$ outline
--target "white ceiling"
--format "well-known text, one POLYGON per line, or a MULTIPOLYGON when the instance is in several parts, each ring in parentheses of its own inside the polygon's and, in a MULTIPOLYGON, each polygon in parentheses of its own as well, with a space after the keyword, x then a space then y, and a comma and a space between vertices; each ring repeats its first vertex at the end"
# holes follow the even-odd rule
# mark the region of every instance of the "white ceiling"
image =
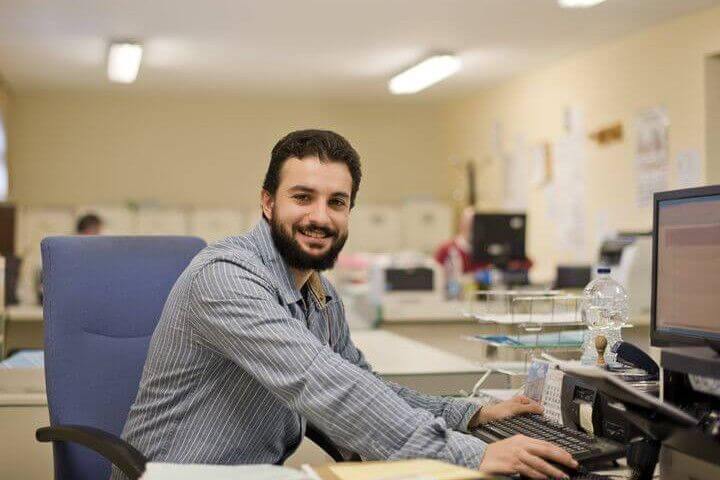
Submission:
POLYGON ((386 82, 392 75, 434 51, 455 51, 463 58, 464 68, 458 75, 420 94, 426 97, 455 95, 549 62, 600 43, 703 8, 720 5, 720 0, 613 0, 586 10, 561 10, 554 0, 110 0, 0 0, 0 72, 14 90, 57 88, 139 91, 193 90, 356 97, 378 97, 387 95, 386 82), (146 47, 138 81, 129 86, 111 84, 106 80, 105 67, 108 40, 115 38, 140 39, 146 47))

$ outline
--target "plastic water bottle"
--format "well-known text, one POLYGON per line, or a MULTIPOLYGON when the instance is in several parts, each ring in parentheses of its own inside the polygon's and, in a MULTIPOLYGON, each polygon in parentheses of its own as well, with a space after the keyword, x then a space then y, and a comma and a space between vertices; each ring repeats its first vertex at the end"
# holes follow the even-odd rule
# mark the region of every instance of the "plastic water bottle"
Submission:
POLYGON ((456 247, 451 246, 448 253, 444 266, 446 281, 446 287, 445 291, 447 300, 459 300, 462 294, 462 285, 461 281, 462 269, 462 259, 456 247))
POLYGON ((580 362, 587 365, 596 365, 597 357, 597 351, 595 345, 595 338, 599 335, 604 335, 608 341, 604 356, 605 360, 608 365, 614 364, 617 356, 611 352, 611 347, 621 339, 621 327, 627 323, 629 312, 629 298, 627 292, 620 284, 610 277, 610 268, 597 268, 597 277, 586 286, 583 293, 584 298, 582 304, 582 318, 588 329, 584 334, 583 350, 580 362))

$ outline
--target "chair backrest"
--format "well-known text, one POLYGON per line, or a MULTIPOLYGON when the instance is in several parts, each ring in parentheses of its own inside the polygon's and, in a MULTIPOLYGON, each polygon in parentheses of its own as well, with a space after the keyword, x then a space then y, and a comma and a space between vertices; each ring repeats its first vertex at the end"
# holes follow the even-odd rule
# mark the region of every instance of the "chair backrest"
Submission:
MULTIPOLYGON (((135 237, 46 237, 41 244, 43 267, 46 384, 51 425, 89 425, 120 436, 130 407, 136 395, 150 340, 170 290, 190 261, 206 244, 203 240, 193 237, 135 237)), ((109 462, 82 446, 54 442, 55 479, 107 479, 110 472, 109 462)))

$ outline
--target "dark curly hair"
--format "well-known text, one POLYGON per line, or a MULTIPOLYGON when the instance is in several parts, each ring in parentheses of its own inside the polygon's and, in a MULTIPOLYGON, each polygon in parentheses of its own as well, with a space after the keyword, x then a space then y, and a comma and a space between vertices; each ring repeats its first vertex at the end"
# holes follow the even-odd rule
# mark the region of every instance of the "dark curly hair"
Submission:
POLYGON ((347 165, 351 175, 352 183, 350 207, 354 206, 355 198, 359 188, 361 177, 360 157, 350 143, 342 136, 332 131, 310 129, 291 132, 281 139, 273 148, 269 166, 263 184, 263 189, 274 196, 280 183, 280 171, 285 161, 290 158, 302 159, 311 156, 316 156, 322 161, 342 162, 347 165))

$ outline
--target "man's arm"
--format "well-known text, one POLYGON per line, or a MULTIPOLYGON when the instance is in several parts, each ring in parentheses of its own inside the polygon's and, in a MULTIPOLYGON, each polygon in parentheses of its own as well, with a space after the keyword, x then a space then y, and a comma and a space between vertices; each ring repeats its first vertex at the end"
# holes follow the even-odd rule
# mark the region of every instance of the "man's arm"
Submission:
POLYGON ((190 302, 190 318, 200 342, 226 356, 245 370, 287 406, 305 417, 339 445, 360 454, 365 459, 382 459, 420 457, 436 458, 473 468, 480 464, 486 445, 478 439, 450 430, 444 420, 423 409, 413 408, 378 378, 341 357, 311 334, 304 323, 290 316, 279 304, 264 268, 251 264, 240 265, 227 262, 217 262, 202 269, 193 280, 190 302))
MULTIPOLYGON (((449 427, 463 432, 467 432, 482 423, 515 415, 527 413, 542 413, 542 407, 528 398, 521 396, 509 401, 486 405, 476 401, 472 401, 456 398, 423 394, 404 386, 385 380, 387 385, 408 403, 411 407, 425 409, 437 416, 444 418, 449 427)), ((340 332, 335 349, 341 356, 361 368, 376 375, 362 353, 353 343, 344 316, 344 307, 342 307, 343 317, 337 320, 340 324, 336 327, 340 332)))
MULTIPOLYGON (((456 430, 467 432, 470 421, 482 406, 478 403, 445 397, 423 394, 411 389, 389 381, 383 380, 394 392, 405 400, 410 406, 428 411, 435 416, 444 418, 449 427, 456 430)), ((340 333, 334 349, 344 358, 360 368, 376 376, 363 354, 352 341, 347 323, 344 318, 344 306, 343 308, 343 318, 339 319, 337 327, 340 333)))

